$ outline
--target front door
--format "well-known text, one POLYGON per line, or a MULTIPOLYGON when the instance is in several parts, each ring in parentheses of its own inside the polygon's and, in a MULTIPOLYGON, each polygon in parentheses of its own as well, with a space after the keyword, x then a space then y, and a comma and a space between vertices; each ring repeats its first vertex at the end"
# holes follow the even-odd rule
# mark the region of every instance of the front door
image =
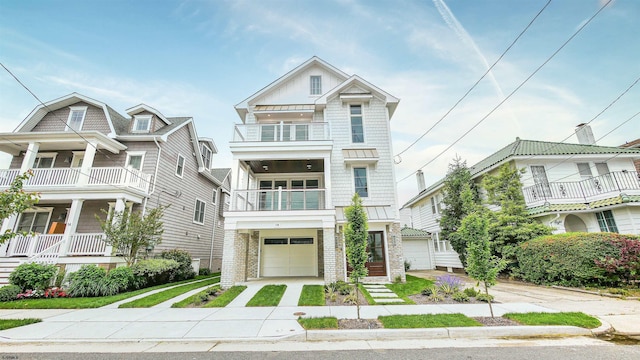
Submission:
POLYGON ((368 259, 365 265, 368 270, 368 276, 386 276, 386 269, 384 245, 384 233, 381 231, 371 231, 368 235, 368 245, 367 247, 368 259))

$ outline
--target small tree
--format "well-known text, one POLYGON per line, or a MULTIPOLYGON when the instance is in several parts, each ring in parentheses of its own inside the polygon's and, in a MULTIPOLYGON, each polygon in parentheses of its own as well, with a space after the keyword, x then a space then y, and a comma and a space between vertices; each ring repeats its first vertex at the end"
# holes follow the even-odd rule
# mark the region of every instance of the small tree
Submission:
POLYGON ((360 312, 358 295, 360 279, 368 275, 368 270, 365 266, 368 256, 366 249, 367 247, 368 231, 367 217, 362 205, 361 197, 356 192, 352 199, 352 204, 344 210, 347 221, 345 228, 345 245, 347 262, 351 268, 350 279, 354 284, 354 289, 356 293, 357 316, 360 320, 360 312))
POLYGON ((105 242, 117 249, 121 252, 128 266, 134 264, 140 252, 149 248, 153 248, 161 242, 161 236, 164 231, 161 219, 164 213, 165 206, 159 206, 149 211, 144 217, 139 211, 135 212, 128 210, 117 212, 115 211, 109 214, 103 209, 103 213, 108 214, 107 219, 103 222, 96 214, 96 218, 100 221, 100 225, 105 234, 105 242))
POLYGON ((472 213, 463 219, 459 232, 467 241, 467 265, 466 270, 470 277, 478 281, 483 283, 492 318, 494 316, 491 301, 488 291, 488 288, 495 285, 498 273, 506 267, 506 261, 493 256, 491 252, 490 242, 488 232, 488 218, 478 213, 472 213))
MULTIPOLYGON (((29 171, 16 177, 8 188, 0 193, 0 223, 14 214, 19 214, 31 207, 39 201, 39 193, 25 192, 23 189, 23 182, 33 175, 33 171, 29 171)), ((17 235, 16 233, 8 229, 0 235, 0 244, 1 244, 17 235)))

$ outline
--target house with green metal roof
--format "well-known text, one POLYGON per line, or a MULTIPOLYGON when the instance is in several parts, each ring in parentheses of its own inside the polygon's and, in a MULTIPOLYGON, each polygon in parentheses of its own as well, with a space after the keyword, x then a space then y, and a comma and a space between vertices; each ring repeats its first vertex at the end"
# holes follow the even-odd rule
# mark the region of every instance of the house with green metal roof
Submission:
MULTIPOLYGON (((612 232, 640 234, 640 177, 633 163, 640 158, 640 148, 631 148, 600 146, 586 143, 574 144, 517 139, 469 168, 475 182, 479 183, 485 174, 494 172, 504 163, 524 170, 521 180, 523 184, 522 190, 529 214, 538 221, 553 227, 556 233, 571 232, 612 232)), ((435 257, 432 266, 451 269, 463 267, 448 241, 439 237, 439 224, 444 178, 429 186, 420 185, 419 193, 402 206, 401 212, 410 220, 410 227, 427 231, 432 234, 435 257)), ((422 183, 418 172, 418 184, 422 183)))

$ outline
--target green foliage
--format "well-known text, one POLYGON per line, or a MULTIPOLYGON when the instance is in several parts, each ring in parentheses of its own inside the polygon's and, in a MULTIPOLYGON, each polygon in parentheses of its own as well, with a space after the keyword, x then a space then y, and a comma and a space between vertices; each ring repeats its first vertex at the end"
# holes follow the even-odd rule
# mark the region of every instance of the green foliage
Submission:
POLYGON ((204 276, 209 275, 211 274, 211 270, 208 268, 199 268, 198 276, 199 275, 204 276))
POLYGON ((436 294, 439 292, 439 288, 438 287, 434 285, 430 285, 430 286, 425 287, 421 292, 422 295, 427 296, 431 296, 432 294, 436 294))
POLYGON ((368 270, 365 266, 368 256, 366 249, 367 245, 368 231, 367 217, 364 210, 360 196, 356 193, 352 198, 352 202, 350 206, 345 209, 345 214, 347 221, 344 232, 345 234, 345 245, 347 262, 351 268, 350 277, 351 281, 358 284, 360 279, 368 275, 368 270))
POLYGON ((352 288, 350 292, 344 297, 343 302, 347 304, 351 304, 355 305, 359 303, 358 298, 358 290, 357 292, 356 288, 352 288))
POLYGON ((267 285, 262 287, 246 305, 248 307, 276 306, 278 305, 286 289, 287 285, 267 285))
MULTIPOLYGON (((10 216, 21 213, 31 207, 39 201, 39 193, 26 192, 22 189, 25 181, 34 174, 31 170, 16 177, 11 184, 9 188, 0 192, 0 223, 10 216)), ((0 244, 1 244, 17 235, 16 233, 8 229, 5 232, 0 234, 0 244)))
POLYGON ((443 186, 443 196, 442 203, 444 206, 441 211, 440 225, 441 231, 440 236, 444 239, 450 241, 453 248, 458 254, 462 263, 465 264, 466 248, 466 241, 456 233, 460 227, 462 219, 473 209, 473 204, 480 205, 480 200, 477 188, 467 167, 466 162, 458 158, 454 158, 453 163, 449 164, 449 168, 443 186))
POLYGON ((162 251, 160 257, 163 259, 169 259, 177 261, 180 265, 179 267, 173 276, 175 276, 170 281, 178 281, 195 278, 195 273, 192 266, 192 260, 191 256, 187 251, 176 249, 162 251))
POLYGON ((465 288, 463 291, 467 296, 472 297, 476 297, 479 293, 475 288, 465 288))
POLYGON ((411 266, 411 263, 409 261, 405 260, 404 259, 404 264, 405 272, 410 270, 411 266))
POLYGON ((452 299, 455 301, 460 302, 468 302, 470 299, 469 295, 468 295, 464 292, 457 292, 452 295, 452 299))
POLYGON ((321 306, 325 305, 325 301, 324 290, 322 285, 304 285, 298 302, 298 306, 321 306))
POLYGON ((17 295, 21 293, 22 291, 21 287, 17 285, 7 285, 0 287, 0 302, 3 302, 17 300, 17 295))
POLYGON ((107 274, 102 280, 101 285, 101 296, 109 296, 124 292, 133 288, 136 284, 135 277, 131 268, 124 266, 125 267, 120 267, 110 270, 107 274))
POLYGON ((190 291, 211 285, 220 281, 216 277, 201 281, 192 281, 182 285, 168 288, 164 290, 120 305, 119 308, 148 308, 159 304, 190 291))
POLYGON ((431 295, 428 296, 428 300, 432 302, 440 302, 445 300, 445 295, 438 292, 432 292, 431 295))
POLYGON ((23 291, 30 290, 43 290, 50 286, 52 280, 58 271, 58 268, 54 265, 46 265, 38 263, 23 263, 14 269, 14 270, 9 277, 9 283, 11 284, 20 286, 23 291))
POLYGON ((479 301, 488 302, 489 304, 493 301, 494 297, 491 295, 484 293, 479 293, 474 297, 479 301))
POLYGON ((350 291, 352 287, 347 283, 343 281, 339 281, 325 285, 325 292, 329 292, 330 291, 338 293, 341 295, 347 295, 350 291))
POLYGON ((77 271, 70 275, 70 282, 68 290, 69 295, 73 297, 96 297, 102 295, 102 290, 103 280, 106 276, 106 270, 94 264, 84 265, 77 271))
POLYGON ((164 259, 146 259, 134 264, 131 268, 136 278, 145 280, 141 287, 158 285, 168 283, 180 266, 178 262, 174 260, 164 259))
POLYGON ((133 212, 129 210, 108 212, 104 210, 101 211, 107 215, 104 221, 96 214, 96 218, 100 223, 101 228, 105 234, 105 242, 121 252, 128 266, 130 266, 135 263, 141 252, 150 249, 161 243, 161 236, 164 231, 161 219, 164 213, 165 206, 160 206, 150 210, 143 216, 139 211, 133 212))
POLYGON ((42 321, 41 319, 31 318, 28 318, 24 319, 0 319, 0 330, 4 330, 16 327, 23 326, 40 322, 42 321))
POLYGON ((299 318, 298 321, 302 327, 306 330, 323 329, 338 329, 338 322, 337 318, 333 317, 322 317, 320 318, 299 318))
POLYGON ((385 328, 391 329, 394 328, 435 328, 456 327, 483 326, 478 322, 462 314, 457 313, 455 314, 433 314, 411 315, 402 315, 380 316, 378 318, 385 328))
POLYGON ((407 275, 405 283, 398 283, 388 284, 385 286, 391 290, 406 301, 407 303, 409 299, 408 296, 418 294, 426 287, 433 284, 433 281, 411 275, 407 275))
POLYGON ((514 320, 522 324, 529 325, 558 325, 575 326, 590 329, 600 327, 601 323, 598 319, 580 312, 566 312, 554 313, 535 312, 531 313, 508 313, 503 315, 503 317, 514 320))
POLYGON ((596 260, 609 257, 615 258, 619 256, 620 250, 615 244, 616 239, 626 238, 635 239, 639 237, 609 233, 576 233, 554 234, 528 241, 520 245, 517 252, 518 266, 515 275, 526 281, 538 284, 572 286, 576 287, 593 285, 597 286, 616 285, 618 281, 615 277, 611 277, 606 270, 596 265, 596 260))
POLYGON ((224 291, 214 299, 205 305, 206 308, 213 307, 225 307, 247 288, 246 286, 234 286, 224 291))

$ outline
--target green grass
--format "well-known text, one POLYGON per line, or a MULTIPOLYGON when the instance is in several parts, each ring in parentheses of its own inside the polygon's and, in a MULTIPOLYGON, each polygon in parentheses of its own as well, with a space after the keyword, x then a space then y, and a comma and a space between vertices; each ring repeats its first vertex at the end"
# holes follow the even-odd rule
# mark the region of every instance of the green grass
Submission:
POLYGON ((27 318, 25 319, 0 319, 0 330, 4 330, 31 324, 37 323, 43 321, 40 319, 31 318, 27 318))
POLYGON ((254 297, 245 305, 248 307, 256 307, 277 306, 279 303, 286 289, 286 285, 266 285, 258 291, 254 297))
POLYGON ((121 304, 118 308, 148 308, 190 291, 219 282, 218 276, 210 279, 197 282, 189 283, 172 288, 135 300, 121 304))
POLYGON ((221 288, 218 284, 210 287, 191 296, 178 302, 172 304, 171 308, 184 308, 189 306, 193 304, 198 305, 203 295, 208 294, 213 291, 217 291, 221 288))
POLYGON ((531 312, 529 313, 510 313, 503 315, 503 317, 514 320, 525 325, 564 325, 573 326, 591 329, 599 327, 601 323, 598 319, 580 312, 543 313, 541 312, 531 312))
POLYGON ((225 291, 225 292, 208 303, 204 307, 208 308, 211 307, 224 307, 232 301, 241 293, 248 287, 244 286, 233 286, 225 291))
POLYGON ((406 275, 406 283, 396 283, 388 284, 385 286, 391 290, 404 300, 406 304, 414 304, 414 302, 407 296, 419 294, 423 289, 429 286, 433 285, 433 281, 417 277, 410 275, 406 275))
POLYGON ((307 330, 322 329, 338 329, 338 322, 337 318, 333 317, 322 317, 318 318, 299 318, 298 321, 303 328, 307 330))
POLYGON ((358 284, 359 289, 362 294, 369 305, 376 305, 378 304, 373 298, 368 291, 364 288, 362 284, 358 284))
POLYGON ((298 306, 324 306, 325 304, 324 285, 304 285, 298 302, 298 306))
POLYGON ((385 328, 393 329, 406 328, 429 328, 452 327, 460 327, 483 326, 475 320, 460 314, 423 314, 421 315, 403 315, 381 316, 378 318, 385 328))

